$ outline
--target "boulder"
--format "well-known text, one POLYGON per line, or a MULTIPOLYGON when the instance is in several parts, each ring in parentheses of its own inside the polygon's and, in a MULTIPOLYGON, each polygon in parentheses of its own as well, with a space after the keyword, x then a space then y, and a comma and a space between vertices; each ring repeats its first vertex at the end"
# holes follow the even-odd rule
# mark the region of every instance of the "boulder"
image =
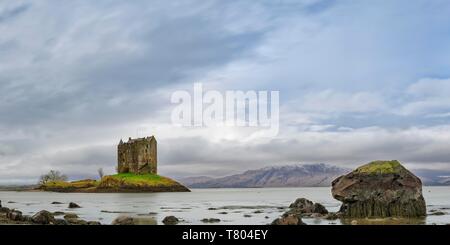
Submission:
POLYGON ((216 218, 207 218, 200 220, 204 223, 217 223, 221 222, 221 220, 216 218))
POLYGON ((422 195, 422 184, 421 180, 401 165, 397 160, 392 161, 375 161, 360 167, 348 174, 340 177, 332 182, 332 196, 343 203, 341 207, 340 212, 346 217, 420 217, 426 215, 426 208, 425 201, 422 195))
POLYGON ((291 210, 295 210, 296 213, 314 213, 315 208, 313 202, 307 199, 303 198, 298 198, 295 202, 290 205, 289 207, 291 210))
POLYGON ((303 223, 301 217, 318 218, 322 217, 324 215, 328 214, 328 210, 324 206, 319 203, 315 203, 305 198, 297 198, 289 207, 290 209, 286 212, 279 218, 278 218, 272 222, 272 225, 307 225, 303 223))
POLYGON ((68 208, 74 209, 75 208, 81 208, 78 204, 71 202, 70 201, 68 208))
POLYGON ((318 203, 314 203, 311 201, 307 199, 303 198, 298 198, 296 201, 289 206, 290 210, 286 213, 290 213, 308 216, 312 214, 316 214, 323 215, 328 214, 328 211, 322 204, 318 203))
POLYGON ((58 225, 70 225, 70 223, 64 219, 55 219, 55 223, 53 224, 58 225))
POLYGON ((328 210, 321 204, 320 203, 316 203, 315 202, 314 207, 313 213, 315 213, 319 214, 324 215, 328 214, 328 210))
POLYGON ((175 225, 179 223, 179 219, 174 216, 168 216, 166 217, 162 220, 162 223, 165 225, 175 225))
POLYGON ((65 219, 69 224, 74 225, 88 225, 88 222, 84 220, 76 218, 69 218, 65 219))
POLYGON ((302 220, 300 216, 301 215, 291 214, 284 214, 283 216, 273 221, 271 225, 306 225, 302 220))
POLYGON ((73 213, 66 213, 68 214, 64 215, 64 219, 77 219, 78 217, 78 215, 73 213))
POLYGON ((55 223, 55 219, 53 215, 49 211, 43 210, 39 212, 32 216, 32 222, 38 224, 46 225, 49 224, 53 224, 55 223))
POLYGON ((0 207, 0 213, 9 213, 11 210, 9 208, 5 207, 0 207))
POLYGON ((157 225, 157 222, 154 217, 137 217, 127 216, 123 215, 116 218, 111 224, 114 225, 157 225))
POLYGON ((6 217, 11 220, 14 221, 21 221, 23 220, 23 216, 21 211, 16 210, 12 210, 8 213, 7 213, 6 217))
POLYGON ((133 225, 135 224, 134 219, 133 217, 125 216, 120 216, 116 218, 112 223, 112 225, 133 225))

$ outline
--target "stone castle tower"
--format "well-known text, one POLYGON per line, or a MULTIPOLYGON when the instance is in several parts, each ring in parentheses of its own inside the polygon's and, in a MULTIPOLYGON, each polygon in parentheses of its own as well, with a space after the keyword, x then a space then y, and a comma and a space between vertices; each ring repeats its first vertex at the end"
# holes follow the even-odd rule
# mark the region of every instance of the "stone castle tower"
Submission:
POLYGON ((157 174, 157 142, 154 136, 149 137, 133 139, 129 138, 128 142, 125 143, 121 140, 118 146, 118 167, 117 171, 120 173, 148 174, 157 174))

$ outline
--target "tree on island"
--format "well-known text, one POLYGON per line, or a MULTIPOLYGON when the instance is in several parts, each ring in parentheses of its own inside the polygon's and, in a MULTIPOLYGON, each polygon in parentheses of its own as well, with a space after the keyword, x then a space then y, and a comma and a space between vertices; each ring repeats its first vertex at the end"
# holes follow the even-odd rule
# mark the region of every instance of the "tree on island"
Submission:
POLYGON ((52 170, 48 173, 40 176, 39 183, 41 185, 43 185, 49 182, 62 181, 67 181, 68 179, 69 178, 65 175, 59 172, 59 171, 52 170))
POLYGON ((103 168, 100 168, 96 171, 98 171, 98 174, 101 180, 104 176, 104 173, 103 168))

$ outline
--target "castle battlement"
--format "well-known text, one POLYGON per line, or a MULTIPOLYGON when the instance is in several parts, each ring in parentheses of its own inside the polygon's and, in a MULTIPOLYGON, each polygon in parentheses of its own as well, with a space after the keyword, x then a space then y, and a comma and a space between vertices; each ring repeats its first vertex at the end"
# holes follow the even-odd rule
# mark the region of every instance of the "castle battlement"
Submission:
POLYGON ((151 136, 147 137, 133 139, 130 137, 127 142, 123 142, 121 139, 118 146, 118 169, 117 169, 119 173, 152 174, 157 174, 157 142, 155 136, 151 136))

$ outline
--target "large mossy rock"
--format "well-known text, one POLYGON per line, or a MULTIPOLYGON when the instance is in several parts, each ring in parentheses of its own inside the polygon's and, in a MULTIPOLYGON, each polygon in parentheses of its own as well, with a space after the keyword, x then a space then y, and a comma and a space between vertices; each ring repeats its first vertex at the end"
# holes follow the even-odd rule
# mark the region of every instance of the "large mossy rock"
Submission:
POLYGON ((343 203, 340 212, 347 217, 420 217, 426 215, 426 206, 425 201, 422 195, 422 181, 399 163, 401 162, 395 161, 375 161, 360 167, 348 174, 340 177, 332 182, 332 196, 343 203))

